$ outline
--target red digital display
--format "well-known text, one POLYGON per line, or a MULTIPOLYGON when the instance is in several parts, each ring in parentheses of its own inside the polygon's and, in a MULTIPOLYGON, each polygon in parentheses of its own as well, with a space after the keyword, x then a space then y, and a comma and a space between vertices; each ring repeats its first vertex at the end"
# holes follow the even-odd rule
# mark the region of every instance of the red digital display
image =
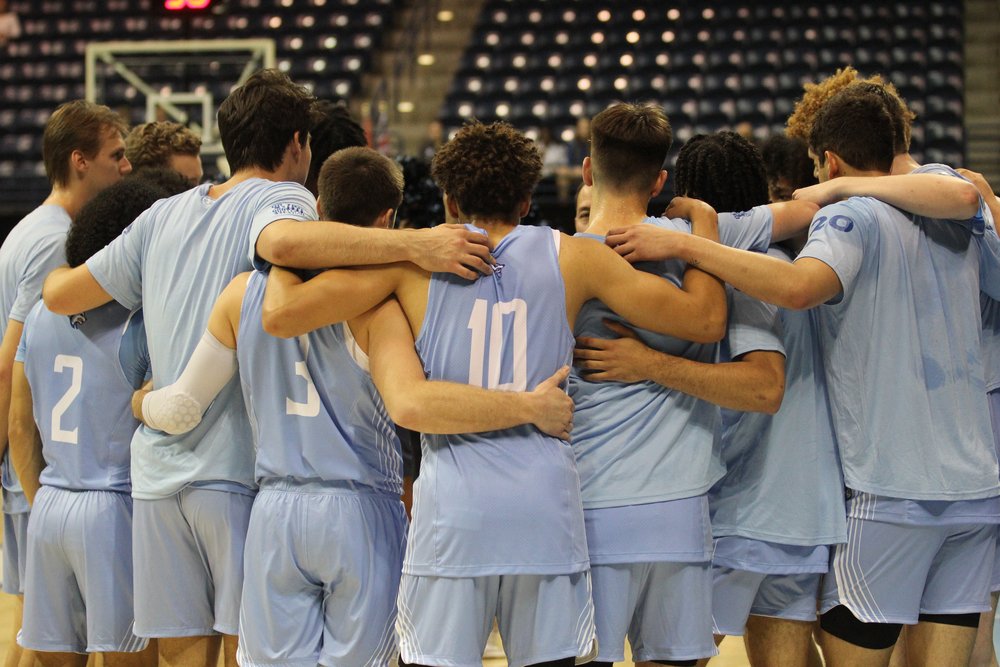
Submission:
POLYGON ((202 10, 207 8, 211 5, 211 0, 164 0, 164 8, 171 11, 198 10, 202 10))

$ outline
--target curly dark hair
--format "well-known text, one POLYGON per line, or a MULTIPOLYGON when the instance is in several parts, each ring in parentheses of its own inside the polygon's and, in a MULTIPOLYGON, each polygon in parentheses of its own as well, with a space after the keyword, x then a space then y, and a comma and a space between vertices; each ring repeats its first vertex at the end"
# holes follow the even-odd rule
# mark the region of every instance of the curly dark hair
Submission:
POLYGON ((809 148, 819 159, 820 166, 824 164, 826 151, 832 152, 854 169, 889 173, 895 153, 894 124, 893 117, 886 105, 883 93, 874 91, 869 86, 853 85, 842 90, 831 98, 818 112, 812 124, 809 140, 809 148))
POLYGON ((286 149, 297 131, 301 145, 306 145, 310 131, 318 118, 314 110, 315 99, 305 88, 294 83, 283 73, 275 69, 265 69, 255 73, 240 87, 232 91, 218 109, 218 125, 221 139, 232 173, 251 168, 274 170, 281 164, 286 149))
POLYGON ((141 214, 158 200, 171 195, 169 191, 141 177, 125 179, 103 190, 82 208, 70 227, 66 242, 66 256, 70 267, 79 266, 113 240, 141 214))
POLYGON ((762 145, 761 149, 766 171, 771 201, 789 201, 794 190, 817 183, 813 163, 808 154, 808 147, 804 141, 781 134, 775 134, 767 138, 762 145))
POLYGON ((692 137, 679 152, 675 166, 675 190, 678 194, 703 200, 719 211, 744 211, 769 202, 767 180, 763 159, 758 149, 751 141, 732 131, 722 131, 708 135, 702 134, 692 137))
POLYGON ((135 126, 125 138, 126 154, 135 172, 139 169, 165 167, 169 166, 171 157, 177 154, 199 156, 202 141, 193 131, 178 123, 169 121, 156 121, 135 126))
POLYGON ((318 187, 319 173, 325 161, 336 152, 349 147, 363 147, 369 145, 363 129, 351 116, 347 108, 342 104, 327 100, 320 100, 313 106, 318 119, 311 129, 310 138, 312 159, 305 185, 315 196, 319 196, 318 187))
POLYGON ((541 176, 542 159, 533 141, 507 123, 499 122, 487 125, 473 120, 460 129, 453 138, 442 146, 434 156, 432 164, 432 176, 445 193, 456 202, 461 211, 468 216, 517 222, 519 206, 529 199, 541 176))
POLYGON ((787 120, 786 133, 790 136, 808 142, 813 124, 817 115, 824 105, 843 89, 860 83, 871 84, 882 87, 885 94, 883 101, 892 121, 896 154, 908 153, 911 139, 911 125, 916 116, 908 106, 893 84, 877 74, 864 79, 851 65, 837 70, 833 75, 817 83, 809 83, 804 86, 803 96, 797 101, 793 112, 787 120))
POLYGON ((126 178, 131 179, 139 179, 166 192, 163 196, 171 196, 191 189, 192 185, 185 177, 175 170, 168 167, 153 168, 145 167, 134 171, 126 178))

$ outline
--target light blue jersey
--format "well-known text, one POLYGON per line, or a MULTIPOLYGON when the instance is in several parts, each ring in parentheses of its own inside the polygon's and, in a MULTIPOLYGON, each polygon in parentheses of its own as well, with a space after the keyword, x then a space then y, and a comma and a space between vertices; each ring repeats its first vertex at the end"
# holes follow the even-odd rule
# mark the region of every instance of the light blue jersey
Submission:
POLYGON ((1000 302, 983 294, 981 298, 981 303, 983 327, 983 337, 982 341, 985 378, 987 391, 991 392, 1000 389, 1000 302))
MULTIPOLYGON (((822 358, 816 327, 817 311, 798 311, 779 310, 733 291, 736 304, 730 311, 729 333, 723 347, 722 362, 756 349, 779 351, 773 340, 754 338, 753 329, 777 332, 773 317, 778 316, 785 355, 786 382, 783 403, 775 416, 760 413, 723 410, 723 458, 727 473, 709 493, 714 537, 737 536, 789 545, 825 545, 846 541, 846 524, 841 473, 833 433, 822 358)), ((791 256, 777 247, 767 253, 788 261, 791 256)))
POLYGON ((980 288, 1000 296, 1000 242, 992 225, 979 217, 961 222, 912 218, 885 203, 869 198, 853 198, 821 209, 812 224, 809 241, 798 257, 822 260, 836 272, 844 291, 819 309, 820 334, 835 431, 847 487, 877 495, 915 500, 958 500, 984 498, 1000 495, 997 462, 990 427, 981 354, 980 288))
MULTIPOLYGON (((251 228, 258 229, 275 220, 287 218, 303 220, 316 218, 315 203, 309 191, 295 183, 250 179, 235 186, 219 199, 209 198, 207 184, 154 204, 114 241, 86 262, 91 274, 118 302, 130 309, 143 305, 155 387, 164 387, 176 381, 204 331, 214 301, 235 275, 251 268, 247 249, 253 247, 251 228)), ((210 405, 200 424, 187 434, 174 436, 140 426, 133 440, 133 497, 148 500, 171 496, 186 485, 198 482, 226 481, 254 487, 254 471, 252 438, 238 381, 234 378, 210 405)))
POLYGON ((138 424, 132 413, 131 402, 133 392, 140 387, 145 376, 145 332, 141 315, 130 321, 128 311, 117 303, 111 303, 71 318, 50 313, 40 301, 29 314, 15 359, 24 363, 24 371, 31 388, 34 416, 42 443, 46 466, 40 476, 41 484, 76 491, 130 491, 130 442, 138 424))
MULTIPOLYGON (((6 333, 9 318, 23 323, 36 302, 40 300, 44 279, 51 270, 66 263, 65 254, 66 234, 71 223, 68 213, 60 206, 43 204, 30 213, 13 228, 0 247, 0 337, 6 333)), ((0 464, 0 479, 5 490, 3 511, 9 513, 29 512, 28 504, 9 459, 9 453, 5 453, 0 464)))
MULTIPOLYGON (((589 568, 578 477, 570 444, 545 435, 529 425, 482 434, 423 436, 421 473, 415 485, 413 514, 404 574, 452 577, 472 577, 514 574, 556 575, 583 571, 589 568)), ((531 389, 570 362, 574 341, 566 320, 565 289, 558 262, 559 234, 549 228, 520 226, 511 231, 492 251, 497 263, 494 273, 472 282, 447 274, 434 274, 430 281, 426 314, 416 344, 428 378, 516 392, 531 389)))
POLYGON ((261 314, 267 274, 257 271, 251 273, 242 305, 237 350, 243 394, 257 445, 256 478, 263 486, 268 479, 301 482, 345 482, 397 496, 401 495, 402 461, 400 446, 393 424, 367 370, 367 358, 357 346, 346 322, 317 330, 296 339, 280 339, 263 332, 261 314))
MULTIPOLYGON (((572 442, 578 465, 585 508, 590 509, 649 503, 703 495, 723 474, 718 442, 719 408, 713 404, 653 382, 588 382, 574 370, 569 387, 576 406, 572 442)), ((773 216, 764 205, 743 213, 719 215, 720 242, 731 247, 764 252, 770 242, 773 216)), ((717 344, 699 344, 637 328, 637 336, 650 348, 703 363, 713 363, 718 350, 717 344)), ((598 300, 585 302, 576 320, 575 335, 612 339, 617 335, 605 327, 602 320, 623 321, 598 300)), ((677 260, 636 264, 636 268, 661 276, 680 287, 686 265, 677 260)), ((647 218, 643 224, 690 233, 690 222, 681 219, 647 218)), ((601 235, 581 234, 603 242, 601 235)))

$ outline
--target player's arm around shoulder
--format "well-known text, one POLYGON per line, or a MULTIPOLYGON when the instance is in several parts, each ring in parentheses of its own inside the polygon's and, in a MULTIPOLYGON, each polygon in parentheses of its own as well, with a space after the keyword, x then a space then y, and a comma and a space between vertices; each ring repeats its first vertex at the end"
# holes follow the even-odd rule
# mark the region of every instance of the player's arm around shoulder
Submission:
POLYGON ((305 282, 292 271, 275 266, 270 270, 262 312, 263 329, 272 336, 287 338, 304 334, 321 327, 351 319, 371 309, 393 294, 413 267, 405 262, 383 266, 327 270, 305 282))
POLYGON ((642 271, 636 270, 613 250, 588 238, 564 238, 560 254, 560 262, 566 286, 568 315, 572 324, 583 303, 592 298, 598 299, 634 325, 693 341, 709 343, 719 341, 725 332, 726 322, 725 291, 715 278, 710 278, 693 293, 679 288, 664 278, 642 271))
POLYGON ((132 400, 133 415, 146 426, 174 435, 186 433, 198 425, 207 409, 237 371, 236 349, 242 303, 251 273, 247 272, 234 277, 217 299, 210 314, 207 329, 198 343, 176 381, 165 387, 153 389, 147 386, 134 392, 132 400))
POLYGON ((111 301, 112 297, 93 276, 86 264, 72 268, 65 266, 59 267, 50 272, 44 281, 42 294, 46 307, 54 313, 67 316, 87 311, 111 301))
POLYGON ((369 361, 372 378, 383 399, 391 419, 398 425, 418 432, 439 434, 470 433, 510 428, 531 423, 546 434, 568 440, 572 424, 573 402, 560 386, 566 380, 570 368, 564 367, 529 392, 494 391, 460 383, 428 380, 414 346, 414 340, 410 325, 397 300, 389 298, 370 314, 351 322, 356 338, 362 341, 367 337, 369 361))

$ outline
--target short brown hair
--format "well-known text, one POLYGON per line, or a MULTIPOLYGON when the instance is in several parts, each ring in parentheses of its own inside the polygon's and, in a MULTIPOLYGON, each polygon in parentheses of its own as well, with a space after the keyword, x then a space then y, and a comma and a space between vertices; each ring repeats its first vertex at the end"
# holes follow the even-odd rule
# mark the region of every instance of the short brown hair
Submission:
POLYGON ((436 152, 432 162, 432 175, 435 181, 449 197, 455 200, 462 212, 468 215, 508 221, 516 221, 519 206, 528 199, 541 177, 542 159, 533 141, 507 123, 499 122, 487 125, 473 120, 461 128, 456 135, 436 152))
POLYGON ((389 209, 397 209, 402 200, 404 183, 402 170, 394 161, 368 147, 350 147, 335 152, 323 163, 318 179, 318 185, 323 217, 358 226, 371 226, 379 215, 389 209))
POLYGON ((255 73, 240 87, 232 91, 219 107, 218 122, 221 140, 232 173, 254 167, 272 171, 281 164, 286 147, 298 131, 300 144, 305 146, 316 118, 313 107, 316 100, 305 88, 294 83, 283 73, 275 69, 265 69, 255 73))
POLYGON ((70 168, 69 159, 74 151, 80 150, 86 158, 93 158, 100 149, 108 130, 116 130, 123 135, 127 133, 128 127, 124 120, 107 106, 95 104, 84 100, 74 100, 58 107, 48 120, 43 134, 43 160, 47 176, 52 186, 64 186, 70 182, 70 168))
POLYGON ((819 111, 838 92, 849 86, 862 83, 878 85, 884 89, 886 109, 892 118, 895 155, 909 152, 912 122, 916 117, 894 86, 880 75, 876 74, 863 79, 855 68, 848 66, 835 71, 837 72, 818 83, 805 83, 803 96, 796 102, 795 107, 786 124, 786 135, 808 142, 812 126, 819 111))
POLYGON ((826 150, 834 153, 850 166, 860 170, 888 173, 894 157, 893 120, 881 96, 873 92, 869 86, 851 86, 843 89, 824 104, 815 117, 810 133, 809 148, 818 158, 820 166, 824 163, 826 150))
POLYGON ((663 166, 672 143, 672 131, 669 121, 662 108, 653 104, 618 103, 595 115, 591 125, 591 157, 595 179, 617 191, 646 189, 654 182, 663 166))
POLYGON ((184 155, 199 156, 202 140, 189 129, 178 123, 167 121, 158 121, 137 125, 125 138, 125 154, 135 171, 145 168, 161 168, 170 166, 170 160, 173 155, 184 155))

